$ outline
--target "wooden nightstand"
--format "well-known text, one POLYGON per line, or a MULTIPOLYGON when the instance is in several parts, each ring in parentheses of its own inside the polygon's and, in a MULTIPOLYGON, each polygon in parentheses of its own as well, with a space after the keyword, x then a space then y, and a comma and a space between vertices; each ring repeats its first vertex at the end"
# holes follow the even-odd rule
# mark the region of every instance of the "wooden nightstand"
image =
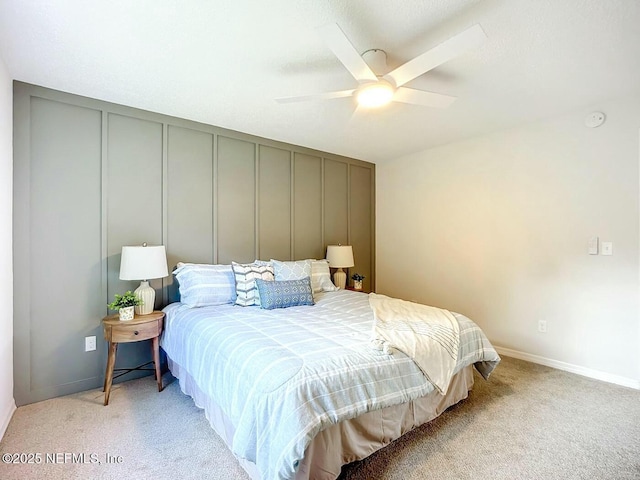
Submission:
POLYGON ((104 406, 108 405, 110 392, 113 379, 135 370, 154 370, 159 392, 162 392, 162 379, 160 370, 159 347, 159 336, 162 331, 165 314, 160 311, 153 311, 150 315, 136 315, 133 320, 120 321, 118 314, 108 316, 103 319, 104 336, 109 344, 108 358, 103 389, 105 393, 104 406), (135 342, 152 339, 152 348, 153 360, 134 368, 128 369, 115 369, 116 372, 123 372, 113 377, 118 343, 135 342), (141 368, 154 362, 154 369, 141 368))
POLYGON ((346 290, 359 292, 364 293, 370 293, 370 292, 363 289, 357 290, 355 289, 351 286, 346 286, 345 289, 346 290))

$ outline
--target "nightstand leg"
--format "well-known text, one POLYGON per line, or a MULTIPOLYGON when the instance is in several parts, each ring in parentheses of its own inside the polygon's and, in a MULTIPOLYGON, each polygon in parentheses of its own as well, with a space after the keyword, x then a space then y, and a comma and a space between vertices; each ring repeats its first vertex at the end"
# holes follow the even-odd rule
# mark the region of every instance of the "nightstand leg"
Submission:
POLYGON ((109 342, 109 347, 107 367, 106 369, 104 390, 105 394, 104 405, 108 405, 111 387, 112 386, 113 374, 117 349, 117 343, 113 342, 109 342))
POLYGON ((158 391, 161 392, 162 390, 162 379, 160 369, 159 343, 157 336, 152 339, 153 356, 155 367, 155 374, 158 386, 158 391))

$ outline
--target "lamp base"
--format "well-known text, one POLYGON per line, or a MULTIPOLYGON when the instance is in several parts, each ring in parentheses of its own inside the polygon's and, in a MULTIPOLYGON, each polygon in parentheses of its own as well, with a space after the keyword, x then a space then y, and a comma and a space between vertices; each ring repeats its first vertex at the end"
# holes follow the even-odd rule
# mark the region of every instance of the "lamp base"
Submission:
POLYGON ((140 285, 134 292, 135 295, 143 301, 143 304, 135 307, 135 313, 138 315, 146 315, 152 313, 154 309, 155 302, 155 298, 156 294, 154 289, 150 286, 148 281, 141 281, 140 285))
POLYGON ((333 277, 335 286, 339 288, 340 289, 345 289, 346 285, 346 273, 341 269, 343 268, 338 268, 338 270, 334 273, 333 277))

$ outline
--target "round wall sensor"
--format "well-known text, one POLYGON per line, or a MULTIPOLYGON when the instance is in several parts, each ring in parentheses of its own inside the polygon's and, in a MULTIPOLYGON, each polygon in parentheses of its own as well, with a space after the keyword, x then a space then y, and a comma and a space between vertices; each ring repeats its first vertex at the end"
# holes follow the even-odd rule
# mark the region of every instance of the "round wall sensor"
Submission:
POLYGON ((606 117, 604 113, 600 112, 591 112, 585 119, 585 126, 591 128, 595 128, 601 126, 604 122, 606 117))

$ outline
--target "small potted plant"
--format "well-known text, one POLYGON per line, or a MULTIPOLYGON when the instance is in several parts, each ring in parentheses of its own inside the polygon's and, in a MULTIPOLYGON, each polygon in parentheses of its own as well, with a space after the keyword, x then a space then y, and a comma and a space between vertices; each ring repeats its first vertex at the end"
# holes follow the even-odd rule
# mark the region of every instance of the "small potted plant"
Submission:
POLYGON ((351 278, 354 282, 354 289, 357 290, 362 290, 363 286, 363 280, 366 277, 357 273, 354 273, 351 278))
POLYGON ((117 310, 119 313, 119 318, 121 321, 132 320, 134 317, 134 311, 135 307, 143 304, 143 301, 133 293, 131 291, 127 291, 124 295, 115 294, 113 303, 108 304, 108 308, 112 310, 117 310))

